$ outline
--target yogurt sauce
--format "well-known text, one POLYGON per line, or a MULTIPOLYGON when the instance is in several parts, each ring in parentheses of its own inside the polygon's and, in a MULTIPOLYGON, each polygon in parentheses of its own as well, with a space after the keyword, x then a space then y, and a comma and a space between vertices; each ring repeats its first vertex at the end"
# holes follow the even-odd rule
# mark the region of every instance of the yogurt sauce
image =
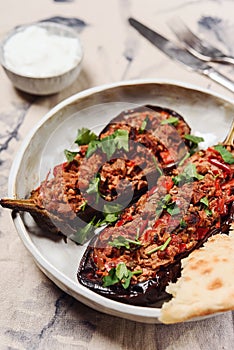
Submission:
POLYGON ((74 67, 81 59, 82 54, 79 42, 76 38, 61 36, 49 33, 47 29, 34 25, 33 25, 17 33, 8 39, 4 46, 4 57, 6 65, 9 69, 21 75, 39 78, 59 75, 64 73, 74 67))

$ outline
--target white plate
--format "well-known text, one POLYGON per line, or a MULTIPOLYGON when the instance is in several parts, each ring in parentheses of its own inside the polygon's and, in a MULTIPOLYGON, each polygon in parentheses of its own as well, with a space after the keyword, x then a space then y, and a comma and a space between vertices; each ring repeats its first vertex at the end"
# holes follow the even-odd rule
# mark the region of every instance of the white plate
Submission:
MULTIPOLYGON (((234 105, 232 101, 220 95, 186 84, 171 81, 139 80, 97 87, 87 90, 72 96, 59 104, 51 110, 45 116, 26 138, 12 166, 9 181, 9 197, 23 198, 43 180, 48 171, 64 160, 63 152, 64 148, 71 148, 77 129, 83 127, 93 128, 97 131, 112 118, 124 109, 148 103, 171 108, 182 114, 192 128, 192 132, 197 131, 215 134, 218 141, 222 141, 225 137, 230 126, 234 113, 234 105)), ((30 216, 17 215, 13 220, 20 237, 41 270, 59 287, 83 303, 99 311, 124 318, 147 323, 157 323, 161 308, 153 307, 144 307, 127 305, 107 299, 91 291, 78 283, 76 275, 80 259, 86 247, 78 246, 72 242, 54 241, 43 235, 32 232, 33 221, 30 216)))

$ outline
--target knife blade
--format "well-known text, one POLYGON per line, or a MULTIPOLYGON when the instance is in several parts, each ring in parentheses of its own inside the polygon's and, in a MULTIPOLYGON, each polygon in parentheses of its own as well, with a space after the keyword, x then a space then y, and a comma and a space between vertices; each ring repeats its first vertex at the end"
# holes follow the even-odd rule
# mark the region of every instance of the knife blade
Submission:
POLYGON ((164 53, 171 58, 185 65, 188 69, 192 70, 209 77, 209 78, 223 86, 232 92, 234 92, 234 82, 216 70, 205 62, 194 56, 191 53, 177 45, 163 36, 157 32, 151 29, 133 18, 128 18, 129 22, 131 26, 135 28, 140 34, 151 42, 155 46, 164 53))

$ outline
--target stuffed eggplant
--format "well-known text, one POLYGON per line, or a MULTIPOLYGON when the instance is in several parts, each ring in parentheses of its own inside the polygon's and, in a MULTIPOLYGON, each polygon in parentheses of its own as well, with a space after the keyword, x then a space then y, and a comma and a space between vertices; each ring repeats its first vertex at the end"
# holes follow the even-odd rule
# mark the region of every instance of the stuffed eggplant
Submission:
POLYGON ((76 242, 81 243, 90 238, 89 231, 93 223, 104 222, 106 217, 106 204, 116 199, 119 211, 134 202, 144 193, 155 185, 159 176, 164 169, 171 169, 188 151, 191 146, 183 136, 190 134, 190 128, 181 116, 175 112, 161 107, 144 106, 135 109, 123 112, 116 118, 97 136, 89 130, 83 128, 78 131, 76 142, 80 148, 75 152, 66 151, 67 162, 59 165, 54 168, 52 177, 48 176, 37 189, 33 190, 28 199, 1 199, 0 204, 5 207, 19 211, 25 211, 31 213, 37 223, 45 231, 62 234, 73 238, 76 242))
POLYGON ((234 151, 232 146, 226 146, 219 145, 194 154, 173 172, 171 176, 164 175, 159 178, 156 186, 142 196, 137 203, 125 209, 118 221, 113 225, 107 227, 99 234, 92 239, 80 263, 77 276, 80 283, 98 293, 109 298, 119 301, 136 305, 147 305, 157 302, 166 297, 165 288, 169 281, 174 282, 180 275, 180 261, 205 242, 209 236, 219 232, 228 233, 230 224, 234 219, 234 208, 233 204, 234 194, 234 151))

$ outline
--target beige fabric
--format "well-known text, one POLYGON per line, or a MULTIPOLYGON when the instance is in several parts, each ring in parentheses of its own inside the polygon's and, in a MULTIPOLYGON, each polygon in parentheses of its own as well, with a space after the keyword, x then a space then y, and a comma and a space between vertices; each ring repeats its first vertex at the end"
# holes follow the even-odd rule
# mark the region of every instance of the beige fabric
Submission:
POLYGON ((190 256, 182 260, 182 274, 176 283, 171 283, 167 288, 167 292, 172 294, 173 298, 169 302, 165 302, 162 308, 160 319, 163 323, 174 323, 184 321, 193 318, 234 309, 234 233, 232 230, 229 236, 222 234, 214 235, 205 243, 203 247, 190 254, 190 256))

